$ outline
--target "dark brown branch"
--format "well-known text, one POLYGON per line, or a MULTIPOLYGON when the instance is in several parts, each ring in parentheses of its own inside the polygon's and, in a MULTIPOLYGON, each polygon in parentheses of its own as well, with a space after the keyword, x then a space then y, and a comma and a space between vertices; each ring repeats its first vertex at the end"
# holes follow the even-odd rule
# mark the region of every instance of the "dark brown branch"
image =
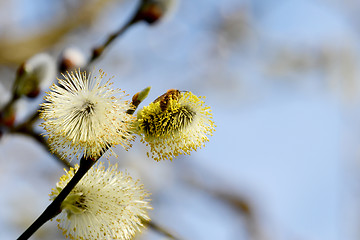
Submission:
POLYGON ((52 218, 59 214, 62 210, 61 208, 61 204, 77 184, 87 172, 94 164, 98 159, 91 159, 82 157, 80 161, 80 166, 79 168, 70 181, 49 206, 45 210, 35 221, 17 240, 24 240, 28 239, 44 224, 52 218))

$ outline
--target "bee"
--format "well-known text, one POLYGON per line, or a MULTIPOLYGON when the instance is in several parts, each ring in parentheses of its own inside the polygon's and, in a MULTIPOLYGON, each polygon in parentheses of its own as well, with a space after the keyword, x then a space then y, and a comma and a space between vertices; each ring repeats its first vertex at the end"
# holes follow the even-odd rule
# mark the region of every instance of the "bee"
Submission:
POLYGON ((168 89, 167 92, 160 96, 156 99, 155 98, 154 103, 159 102, 160 102, 160 107, 162 111, 165 111, 167 108, 170 100, 177 100, 180 96, 181 92, 179 90, 173 89, 168 89))

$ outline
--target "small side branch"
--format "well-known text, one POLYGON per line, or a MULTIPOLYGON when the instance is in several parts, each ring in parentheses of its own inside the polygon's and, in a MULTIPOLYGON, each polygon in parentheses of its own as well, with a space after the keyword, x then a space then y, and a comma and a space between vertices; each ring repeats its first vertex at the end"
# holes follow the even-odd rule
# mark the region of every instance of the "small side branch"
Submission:
POLYGON ((152 220, 148 221, 144 219, 141 219, 143 224, 148 227, 157 232, 169 238, 169 239, 176 240, 180 240, 180 238, 179 237, 175 237, 174 234, 170 233, 170 231, 161 226, 152 220))
POLYGON ((117 38, 121 35, 131 26, 138 21, 137 19, 133 18, 117 31, 109 35, 105 43, 99 46, 94 48, 92 52, 92 55, 87 65, 89 66, 91 64, 101 56, 106 48, 117 38))

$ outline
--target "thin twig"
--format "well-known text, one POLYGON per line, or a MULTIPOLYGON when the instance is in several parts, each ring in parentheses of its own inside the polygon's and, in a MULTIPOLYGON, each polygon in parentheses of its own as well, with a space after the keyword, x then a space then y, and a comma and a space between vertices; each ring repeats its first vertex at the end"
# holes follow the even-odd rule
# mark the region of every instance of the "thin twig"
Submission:
POLYGON ((157 232, 158 232, 167 237, 170 239, 175 240, 180 240, 180 238, 179 237, 175 237, 174 234, 170 233, 168 230, 156 223, 152 220, 148 221, 142 218, 141 219, 142 223, 146 226, 157 232))
POLYGON ((155 1, 155 2, 148 0, 141 0, 133 14, 126 23, 126 24, 122 26, 119 30, 109 35, 105 42, 101 45, 93 49, 92 55, 88 62, 87 67, 102 55, 104 51, 113 41, 124 33, 127 29, 137 22, 144 21, 150 24, 154 23, 159 19, 160 19, 163 14, 163 10, 159 5, 160 3, 155 1))
POLYGON ((91 64, 102 55, 104 51, 114 40, 120 36, 131 26, 139 20, 133 17, 123 26, 117 31, 109 35, 106 41, 101 45, 93 49, 92 55, 87 65, 88 66, 91 64))
POLYGON ((38 109, 37 111, 33 113, 34 114, 30 116, 27 121, 27 124, 32 125, 38 120, 40 115, 40 111, 38 109))

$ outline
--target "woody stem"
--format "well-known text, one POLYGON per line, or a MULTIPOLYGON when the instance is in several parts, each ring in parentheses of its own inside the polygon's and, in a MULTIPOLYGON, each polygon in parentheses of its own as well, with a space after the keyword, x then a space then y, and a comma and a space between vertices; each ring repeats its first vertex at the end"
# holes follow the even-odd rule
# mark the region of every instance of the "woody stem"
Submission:
POLYGON ((61 206, 62 203, 72 190, 87 172, 95 163, 98 160, 96 159, 87 158, 83 156, 80 161, 80 167, 69 182, 62 190, 59 194, 54 200, 36 220, 31 224, 29 228, 24 231, 22 235, 17 240, 24 240, 28 239, 45 223, 57 215, 62 211, 61 206))

